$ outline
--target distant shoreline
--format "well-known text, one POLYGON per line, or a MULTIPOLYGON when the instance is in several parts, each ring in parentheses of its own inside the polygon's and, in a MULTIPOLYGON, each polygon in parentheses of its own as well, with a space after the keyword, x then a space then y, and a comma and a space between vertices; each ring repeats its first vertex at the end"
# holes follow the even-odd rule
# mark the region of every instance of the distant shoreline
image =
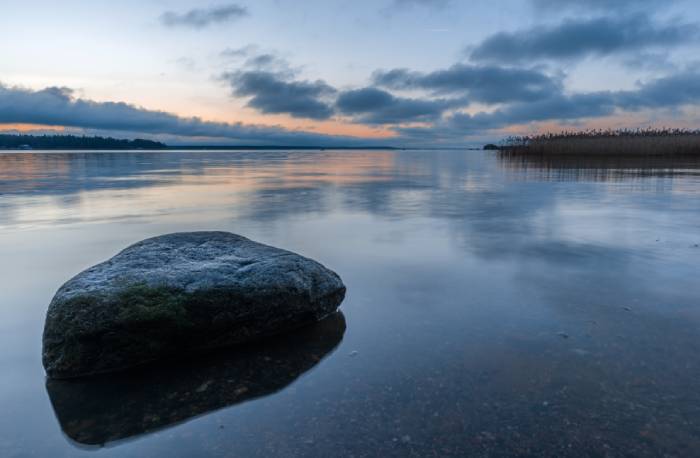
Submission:
POLYGON ((325 150, 329 149, 340 150, 354 150, 358 149, 371 150, 391 150, 406 149, 401 147, 376 145, 341 146, 321 145, 168 145, 164 143, 145 139, 116 139, 111 137, 63 135, 36 135, 14 134, 0 134, 0 151, 64 150, 91 150, 96 151, 143 150, 163 151, 176 150, 325 150))
POLYGON ((63 135, 36 135, 14 134, 0 134, 0 150, 13 150, 18 151, 64 149, 111 149, 115 150, 136 149, 158 149, 168 147, 164 143, 143 139, 116 139, 111 137, 63 135))
POLYGON ((622 129, 620 130, 592 130, 580 132, 566 132, 518 137, 509 137, 498 145, 486 145, 485 149, 497 150, 500 154, 530 156, 559 156, 580 157, 603 156, 665 156, 669 157, 684 156, 693 156, 700 157, 700 131, 696 130, 672 129, 650 129, 630 130, 622 129))

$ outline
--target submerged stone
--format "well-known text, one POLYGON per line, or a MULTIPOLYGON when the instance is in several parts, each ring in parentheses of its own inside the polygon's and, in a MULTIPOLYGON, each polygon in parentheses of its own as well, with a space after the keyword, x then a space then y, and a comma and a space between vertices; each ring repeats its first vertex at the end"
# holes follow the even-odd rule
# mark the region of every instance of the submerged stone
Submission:
POLYGON ((335 311, 344 298, 346 288, 337 274, 317 262, 294 253, 258 243, 238 235, 222 232, 195 232, 171 234, 148 239, 132 245, 107 261, 90 268, 70 280, 57 291, 48 309, 43 336, 43 363, 49 378, 69 378, 116 371, 158 360, 171 359, 259 339, 319 320, 335 311))

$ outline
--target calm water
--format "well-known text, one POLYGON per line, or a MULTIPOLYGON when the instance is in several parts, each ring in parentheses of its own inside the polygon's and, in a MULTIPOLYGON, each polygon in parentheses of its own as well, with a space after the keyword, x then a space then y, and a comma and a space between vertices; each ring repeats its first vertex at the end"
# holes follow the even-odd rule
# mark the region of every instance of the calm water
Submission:
POLYGON ((495 154, 471 151, 358 151, 274 152, 70 153, 0 153, 0 457, 291 456, 508 456, 516 455, 689 456, 700 450, 700 164, 624 163, 542 163, 500 159, 495 154), (313 257, 340 273, 349 290, 340 314, 292 336, 284 336, 261 347, 230 350, 176 367, 161 367, 126 376, 67 383, 46 383, 40 360, 42 321, 53 292, 68 278, 138 240, 165 232, 224 229, 313 257))

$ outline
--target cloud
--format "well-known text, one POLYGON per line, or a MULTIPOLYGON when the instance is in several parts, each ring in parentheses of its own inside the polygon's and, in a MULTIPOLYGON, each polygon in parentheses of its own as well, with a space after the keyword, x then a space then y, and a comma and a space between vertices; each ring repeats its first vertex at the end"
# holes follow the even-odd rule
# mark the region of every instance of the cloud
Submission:
POLYGON ((233 21, 249 15, 248 9, 237 4, 229 4, 203 9, 193 9, 183 13, 168 11, 162 14, 160 18, 162 24, 169 27, 188 27, 197 29, 201 29, 214 24, 233 21))
POLYGON ((492 112, 482 112, 474 114, 456 113, 439 122, 432 128, 396 128, 397 132, 405 137, 416 138, 433 136, 445 139, 474 134, 488 130, 499 129, 514 125, 526 124, 543 121, 575 121, 612 115, 619 111, 633 112, 648 109, 675 109, 688 105, 700 103, 700 72, 693 69, 677 74, 659 78, 640 84, 635 90, 617 91, 600 91, 588 93, 571 94, 557 93, 539 101, 513 103, 492 112))
MULTIPOLYGON (((580 93, 566 93, 560 85, 554 83, 551 92, 541 91, 537 97, 512 97, 487 111, 472 113, 462 112, 473 94, 481 94, 483 100, 484 89, 470 80, 465 84, 443 75, 448 70, 429 73, 419 73, 401 69, 376 75, 378 79, 401 89, 415 88, 452 94, 448 97, 435 97, 431 99, 402 97, 377 87, 368 87, 340 92, 322 81, 299 81, 272 71, 244 68, 231 82, 233 90, 247 97, 251 106, 263 112, 288 113, 313 119, 326 119, 336 112, 354 122, 386 126, 399 137, 383 141, 399 145, 437 142, 457 144, 469 136, 507 127, 545 121, 570 122, 654 109, 675 117, 683 107, 700 105, 700 68, 690 67, 673 74, 641 82, 634 89, 580 93), (424 126, 408 125, 421 122, 424 126)), ((73 91, 67 88, 53 87, 34 91, 0 84, 0 124, 31 124, 49 126, 64 126, 95 131, 114 131, 167 136, 230 139, 230 143, 308 145, 356 145, 362 143, 382 144, 381 140, 333 136, 290 130, 279 127, 203 121, 199 118, 182 117, 166 112, 150 110, 119 102, 97 102, 76 97, 73 91)))
POLYGON ((415 8, 420 8, 424 10, 443 11, 452 3, 452 0, 393 0, 380 10, 380 13, 387 17, 391 17, 398 13, 406 12, 415 8))
POLYGON ((628 91, 619 91, 614 94, 616 104, 622 108, 629 110, 637 110, 647 108, 674 108, 690 104, 700 103, 700 73, 696 70, 687 70, 640 84, 637 89, 628 91))
POLYGON ((609 11, 647 10, 667 6, 676 0, 668 0, 664 2, 660 2, 657 0, 565 0, 533 0, 533 4, 539 11, 556 11, 572 9, 586 11, 596 10, 609 11))
POLYGON ((258 49, 257 46, 250 44, 242 47, 235 48, 229 47, 222 50, 219 54, 221 58, 233 60, 240 59, 244 58, 251 55, 258 49))
POLYGON ((567 20, 555 26, 539 26, 531 29, 512 32, 501 32, 487 38, 473 49, 470 56, 473 61, 484 62, 498 62, 511 64, 543 59, 575 59, 595 55, 602 56, 651 48, 667 47, 683 44, 697 39, 699 28, 693 24, 671 24, 661 25, 653 23, 647 15, 635 14, 616 17, 604 17, 588 19, 567 20))
POLYGON ((519 101, 528 101, 541 99, 561 90, 561 82, 537 70, 491 66, 481 66, 461 64, 456 64, 446 69, 425 73, 401 69, 374 72, 372 79, 375 85, 397 90, 406 89, 421 89, 430 91, 436 94, 460 94, 468 96, 473 101, 492 104, 519 101))
POLYGON ((271 114, 287 114, 293 117, 320 120, 330 119, 334 112, 331 100, 337 92, 335 88, 321 80, 301 80, 297 78, 300 69, 292 67, 286 60, 271 52, 260 52, 254 47, 246 47, 232 52, 246 59, 238 70, 224 72, 219 78, 230 87, 232 96, 247 98, 247 106, 253 108, 262 113, 271 114))
POLYGON ((671 72, 678 71, 679 67, 676 63, 671 60, 669 53, 660 50, 649 52, 642 51, 629 56, 625 56, 622 60, 623 65, 632 70, 647 70, 655 72, 662 72, 660 71, 671 72))
POLYGON ((246 59, 245 66, 260 69, 274 70, 292 74, 294 73, 291 68, 285 60, 279 58, 273 54, 269 53, 263 53, 261 54, 252 55, 246 59))
POLYGON ((51 126, 64 126, 95 130, 130 132, 155 135, 162 134, 183 137, 199 137, 229 139, 234 143, 301 145, 351 145, 361 143, 381 143, 357 138, 317 134, 308 132, 288 130, 280 127, 251 125, 240 123, 231 123, 209 122, 196 117, 181 117, 167 112, 150 110, 119 102, 98 102, 74 97, 73 91, 67 88, 51 87, 36 91, 28 89, 7 86, 0 84, 0 123, 21 123, 51 126))
MULTIPOLYGON (((330 118, 333 113, 333 107, 323 99, 334 94, 336 90, 321 80, 311 81, 302 81, 290 80, 287 74, 264 70, 244 70, 226 73, 221 77, 231 85, 233 96, 244 97, 249 97, 247 105, 263 113, 282 114, 288 114, 294 117, 321 120, 330 118)), ((255 58, 260 59, 261 55, 255 58)))
POLYGON ((448 109, 460 106, 466 106, 467 102, 463 99, 444 99, 426 100, 397 97, 386 91, 376 88, 368 87, 360 89, 346 91, 340 94, 336 102, 337 107, 341 113, 353 116, 360 122, 370 124, 395 124, 409 122, 426 122, 436 120, 448 109))
POLYGON ((246 105, 263 113, 283 113, 294 117, 321 120, 329 119, 337 112, 352 117, 354 122, 369 124, 393 124, 407 122, 423 122, 435 120, 450 108, 469 105, 464 97, 426 100, 411 98, 398 97, 382 89, 371 87, 340 92, 322 80, 298 80, 299 69, 292 68, 287 61, 272 53, 259 53, 244 47, 243 51, 233 50, 233 55, 245 57, 242 69, 224 73, 221 78, 231 86, 233 96, 250 98, 246 105))
POLYGON ((424 7, 441 9, 447 6, 451 3, 451 0, 394 0, 392 6, 397 9, 416 6, 424 7))
POLYGON ((473 114, 459 112, 445 118, 431 127, 399 127, 395 129, 398 134, 408 142, 419 142, 428 140, 441 141, 457 141, 462 140, 466 137, 484 133, 493 130, 502 129, 510 126, 550 120, 563 121, 577 120, 592 117, 597 117, 612 114, 615 110, 615 103, 610 94, 602 93, 568 95, 556 94, 546 99, 534 102, 521 102, 512 104, 492 112, 481 112, 473 114))
POLYGON ((546 99, 533 102, 514 104, 491 113, 480 113, 475 115, 457 114, 450 119, 451 125, 471 132, 479 130, 501 128, 515 124, 525 124, 533 122, 552 120, 561 121, 568 121, 610 115, 616 110, 615 99, 607 92, 595 92, 594 93, 576 94, 570 95, 556 94, 546 99))
POLYGON ((228 48, 223 50, 219 55, 225 59, 239 62, 238 66, 243 70, 264 70, 279 73, 280 75, 290 79, 296 76, 302 68, 292 67, 288 61, 277 53, 268 51, 264 52, 260 51, 258 47, 254 45, 249 45, 239 48, 228 48))

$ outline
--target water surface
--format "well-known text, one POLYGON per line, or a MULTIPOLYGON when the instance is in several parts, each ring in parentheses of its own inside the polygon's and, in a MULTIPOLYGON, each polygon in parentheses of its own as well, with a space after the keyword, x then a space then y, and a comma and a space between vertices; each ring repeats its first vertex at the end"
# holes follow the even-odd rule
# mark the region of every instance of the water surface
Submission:
POLYGON ((523 161, 475 151, 190 151, 186 152, 0 153, 0 456, 210 457, 227 456, 620 456, 689 456, 700 448, 700 281, 700 163, 651 161, 523 161), (223 229, 315 258, 339 273, 349 289, 340 314, 292 336, 283 336, 260 347, 229 350, 173 367, 154 367, 130 375, 67 383, 46 382, 40 360, 42 321, 51 296, 65 280, 136 241, 166 232, 223 229))

